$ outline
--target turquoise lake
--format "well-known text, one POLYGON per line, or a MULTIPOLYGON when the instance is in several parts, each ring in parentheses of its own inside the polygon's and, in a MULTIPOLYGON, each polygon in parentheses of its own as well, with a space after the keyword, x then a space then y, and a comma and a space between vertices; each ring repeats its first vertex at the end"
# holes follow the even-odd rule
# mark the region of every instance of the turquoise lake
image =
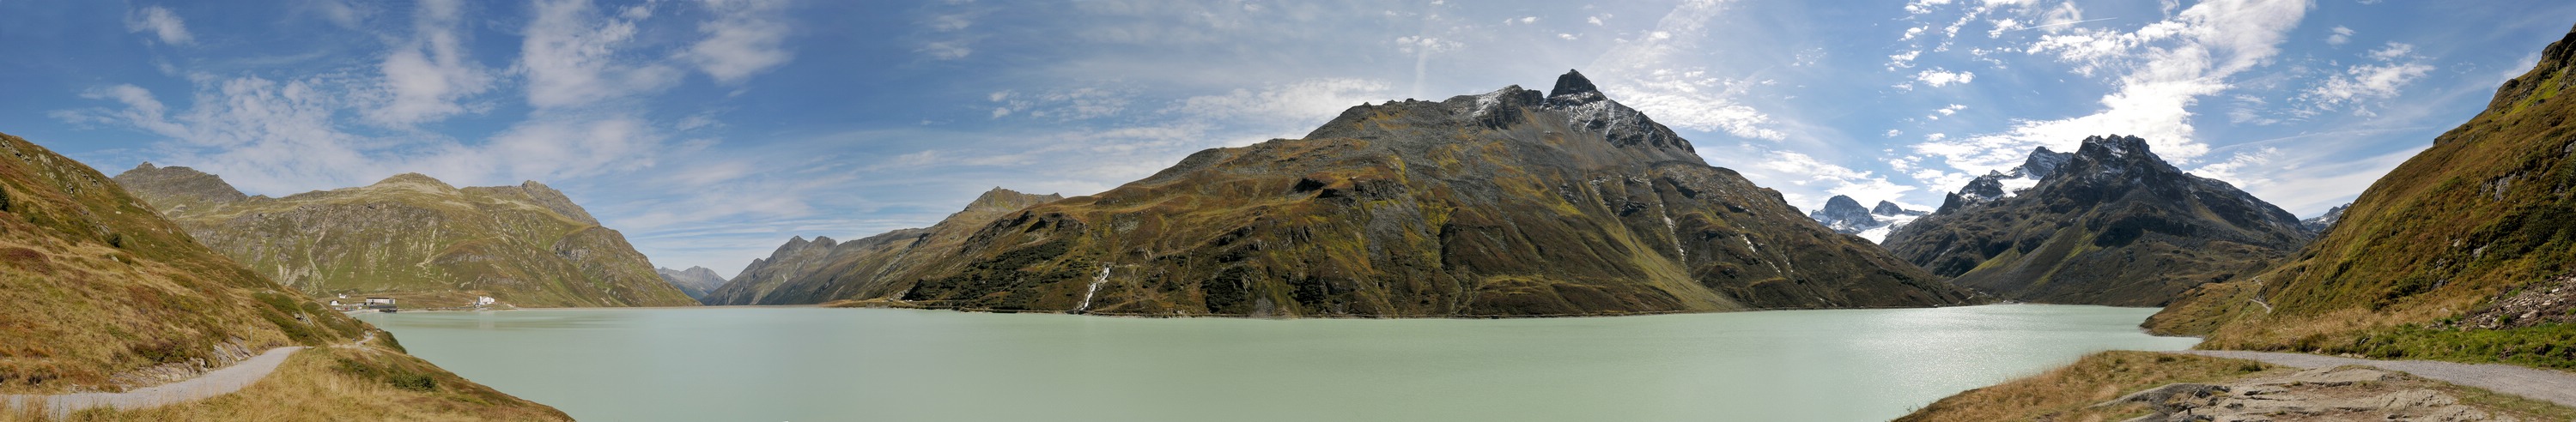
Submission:
POLYGON ((750 308, 602 309, 376 314, 360 317, 393 333, 410 352, 482 384, 594 421, 1861 421, 1889 419, 1948 395, 2049 369, 2096 350, 2184 350, 2199 340, 2145 335, 2135 326, 2155 309, 2042 305, 1991 305, 1927 309, 1780 311, 1616 317, 1528 319, 1160 319, 882 309, 750 308))

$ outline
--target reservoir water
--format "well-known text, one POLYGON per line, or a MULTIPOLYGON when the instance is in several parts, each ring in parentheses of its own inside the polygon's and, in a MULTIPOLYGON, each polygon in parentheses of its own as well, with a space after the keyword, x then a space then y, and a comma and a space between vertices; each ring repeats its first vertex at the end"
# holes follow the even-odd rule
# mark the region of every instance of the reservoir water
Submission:
POLYGON ((2048 369, 2098 349, 2175 350, 2193 346, 2197 339, 2148 336, 2135 327, 2154 309, 2039 305, 1992 305, 1933 309, 1781 311, 1617 317, 1484 320, 1446 319, 1157 319, 880 309, 758 308, 538 310, 366 315, 362 318, 393 333, 410 352, 482 384, 595 421, 1733 421, 1884 421, 1948 395, 2048 369))

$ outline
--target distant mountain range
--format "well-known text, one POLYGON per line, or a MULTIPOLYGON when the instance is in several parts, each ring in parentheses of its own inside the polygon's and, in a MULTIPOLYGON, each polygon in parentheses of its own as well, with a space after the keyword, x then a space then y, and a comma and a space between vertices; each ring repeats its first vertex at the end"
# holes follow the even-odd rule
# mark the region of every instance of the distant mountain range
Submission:
POLYGON ((1858 235, 1873 242, 1881 241, 1895 229, 1929 214, 1925 211, 1907 210, 1894 203, 1882 200, 1874 207, 1862 208, 1857 201, 1845 195, 1837 195, 1829 199, 1824 207, 1808 215, 1837 233, 1858 235))
POLYGON ((310 192, 281 198, 246 196, 214 175, 183 167, 158 167, 147 162, 114 178, 201 242, 285 285, 316 295, 391 295, 414 307, 461 306, 483 295, 516 306, 677 306, 697 303, 656 275, 645 257, 630 246, 619 232, 606 228, 561 192, 531 180, 518 186, 457 188, 422 174, 399 174, 369 186, 310 192))
POLYGON ((701 299, 710 292, 723 284, 727 281, 710 269, 694 266, 684 270, 675 270, 667 268, 656 268, 656 271, 665 282, 670 284, 692 299, 701 299))
POLYGON ((2128 136, 2098 136, 2085 139, 2076 153, 2061 153, 2039 148, 2019 168, 1978 177, 1958 192, 1949 194, 1939 211, 1898 229, 1883 243, 1896 254, 1960 285, 2016 301, 2160 307, 2190 287, 2256 272, 2305 244, 2311 236, 2293 215, 2223 182, 2186 174, 2153 154, 2144 139, 2128 136))
POLYGON ((702 301, 710 305, 813 304, 837 300, 873 297, 863 289, 882 287, 891 275, 929 271, 921 266, 939 257, 955 254, 976 231, 1009 214, 1042 203, 1064 199, 1059 194, 1033 195, 994 187, 962 209, 929 228, 898 230, 849 242, 839 242, 824 236, 809 241, 801 237, 793 238, 767 258, 757 259, 722 287, 714 290, 702 301))
POLYGON ((1365 316, 1506 316, 1595 315, 1789 308, 1926 306, 1973 303, 1981 300, 1862 240, 1835 233, 1734 172, 1706 165, 1685 140, 1643 114, 1609 99, 1580 74, 1568 72, 1548 94, 1514 87, 1435 102, 1413 100, 1355 106, 1305 137, 1201 151, 1148 178, 1091 196, 1033 201, 1019 209, 992 215, 960 213, 930 230, 896 232, 837 245, 796 239, 710 296, 710 303, 782 303, 819 300, 862 300, 907 306, 1142 315, 1365 316))

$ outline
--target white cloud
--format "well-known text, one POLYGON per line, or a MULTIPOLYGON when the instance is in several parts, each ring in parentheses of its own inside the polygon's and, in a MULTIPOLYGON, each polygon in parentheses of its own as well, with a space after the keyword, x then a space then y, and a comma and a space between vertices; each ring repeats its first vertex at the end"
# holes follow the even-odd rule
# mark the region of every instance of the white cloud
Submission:
POLYGON ((1668 125, 1704 131, 1722 131, 1738 137, 1772 140, 1786 139, 1787 135, 1773 127, 1772 117, 1737 100, 1746 90, 1760 81, 1724 78, 1711 75, 1707 68, 1685 63, 1698 63, 1704 52, 1697 43, 1706 36, 1708 23, 1723 9, 1718 1, 1702 0, 1685 3, 1659 21, 1654 32, 1665 36, 1626 42, 1596 59, 1590 67, 1592 79, 1607 92, 1615 93, 1613 99, 1655 117, 1657 121, 1668 125))
POLYGON ((632 6, 618 10, 615 16, 602 16, 588 0, 540 0, 535 7, 536 17, 527 25, 519 67, 528 76, 528 103, 539 108, 570 107, 664 89, 677 82, 681 71, 656 63, 631 63, 619 50, 631 43, 638 30, 637 22, 652 16, 648 6, 632 6))
POLYGON ((2391 42, 2382 48, 2374 50, 2368 53, 2368 57, 2384 61, 2393 60, 2411 55, 2414 47, 2410 44, 2391 42))
POLYGON ((2356 31, 2344 26, 2337 26, 2332 29, 2332 34, 2325 41, 2331 45, 2340 45, 2348 43, 2352 35, 2354 35, 2356 31))
POLYGON ((934 58, 942 60, 952 60, 964 58, 972 54, 973 50, 966 45, 965 41, 953 40, 927 43, 915 51, 930 55, 934 58))
POLYGON ((201 78, 190 107, 174 114, 147 90, 123 84, 90 91, 85 97, 119 102, 121 109, 95 108, 58 112, 55 116, 77 122, 127 125, 169 139, 155 146, 159 162, 196 167, 222 176, 248 193, 278 195, 367 184, 402 171, 422 172, 459 185, 514 184, 522 180, 557 180, 636 170, 653 164, 666 143, 662 134, 641 118, 621 115, 565 117, 522 122, 481 143, 465 143, 438 137, 372 137, 350 133, 334 121, 334 116, 363 107, 362 100, 344 94, 365 87, 369 82, 313 78, 281 82, 257 77, 227 79, 201 78))
POLYGON ((1940 87, 1955 84, 1965 84, 1973 81, 1974 73, 1964 71, 1952 72, 1937 68, 1919 72, 1914 79, 1932 87, 1940 87))
POLYGON ((401 126, 436 120, 467 111, 456 102, 461 98, 483 92, 491 86, 492 78, 466 54, 464 44, 456 28, 462 18, 462 6, 457 0, 431 0, 421 2, 415 13, 412 39, 398 46, 377 66, 382 75, 381 88, 389 97, 376 107, 365 111, 366 118, 379 124, 401 126))
POLYGON ((1915 153, 1941 157, 1953 168, 1973 172, 2011 167, 2036 146, 2068 147, 2085 136, 2118 133, 2145 137, 2161 157, 2185 163, 2206 153, 2210 148, 2195 137, 2190 108, 2200 97, 2219 94, 2231 88, 2227 78, 2271 60, 2289 30, 2302 20, 2310 3, 2304 0, 2213 0, 2196 4, 2167 19, 2127 32, 2082 28, 2045 36, 2024 50, 2029 54, 2046 55, 2071 66, 2077 74, 2090 76, 2098 72, 2120 72, 2115 90, 2099 99, 2104 108, 2088 115, 2060 119, 2017 121, 2006 131, 1913 145, 1915 153))
POLYGON ((988 96, 991 101, 1002 104, 996 108, 992 117, 998 118, 1016 114, 1041 119, 1050 119, 1060 122, 1093 119, 1115 115, 1125 110, 1132 98, 1132 94, 1110 89, 1090 87, 1056 90, 1034 95, 1024 95, 1008 91, 998 92, 988 96))
POLYGON ((699 30, 708 37, 694 44, 679 55, 716 80, 726 83, 739 83, 752 75, 786 63, 794 57, 781 45, 789 32, 789 22, 781 15, 785 0, 703 0, 702 4, 719 16, 700 24, 699 30))
POLYGON ((2363 104, 2370 100, 2389 98, 2398 95, 2401 88, 2427 75, 2434 67, 2424 63, 2412 53, 2413 45, 2391 42, 2382 48, 2367 52, 2364 56, 2384 62, 2379 64, 2357 64, 2349 67, 2341 74, 2331 76, 2301 94, 2300 99, 2311 103, 2314 107, 2305 112, 2309 113, 2351 106, 2356 115, 2373 115, 2363 104), (2410 59, 2403 62, 2398 59, 2410 59))
POLYGON ((1956 114, 1957 112, 1965 110, 1967 106, 1959 104, 1951 104, 1942 108, 1934 110, 1932 113, 1925 116, 1925 120, 1930 121, 1936 121, 1942 118, 1956 114))
POLYGON ((1913 62, 1921 55, 1921 50, 1909 50, 1901 53, 1888 56, 1890 60, 1886 66, 1889 71, 1895 71, 1901 68, 1911 68, 1914 66, 1913 62))
POLYGON ((126 25, 130 32, 143 33, 148 32, 165 44, 178 45, 194 44, 193 36, 186 28, 183 19, 170 9, 159 6, 147 6, 136 10, 126 18, 126 25))
POLYGON ((2361 100, 2394 97, 2400 88, 2424 76, 2434 68, 2429 65, 2411 62, 2370 65, 2353 65, 2342 74, 2331 77, 2304 93, 2303 98, 2317 102, 2320 106, 2329 108, 2340 105, 2352 105, 2361 100))
POLYGON ((2268 184, 2269 180, 2258 173, 2280 156, 2278 148, 2264 147, 2255 150, 2236 154, 2225 161, 2203 166, 2190 171, 2200 176, 2227 181, 2241 188, 2268 184))

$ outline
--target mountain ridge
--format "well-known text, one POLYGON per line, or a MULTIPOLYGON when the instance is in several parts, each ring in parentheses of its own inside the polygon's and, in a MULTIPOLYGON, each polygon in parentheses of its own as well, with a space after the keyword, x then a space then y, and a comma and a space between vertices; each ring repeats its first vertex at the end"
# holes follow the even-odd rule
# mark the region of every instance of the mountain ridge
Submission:
POLYGON ((244 197, 218 177, 185 167, 158 167, 146 163, 116 176, 116 183, 133 188, 162 215, 186 228, 197 240, 260 271, 276 281, 315 294, 391 295, 411 306, 460 306, 485 295, 515 306, 676 306, 696 303, 662 280, 619 232, 599 226, 596 219, 561 192, 534 180, 511 186, 457 187, 419 173, 396 174, 369 185, 301 193, 280 198, 244 197))
POLYGON ((1942 209, 1898 230, 1884 243, 1892 251, 1958 284, 2010 299, 2036 302, 2159 307, 2192 286, 2254 271, 2309 241, 2295 217, 2222 181, 2190 175, 2156 157, 2142 138, 2115 135, 2087 137, 2076 152, 2060 153, 2040 148, 2015 171, 1992 173, 1947 196, 1942 209), (2010 189, 2005 181, 2039 176, 2026 189, 2010 189))
POLYGON ((842 300, 940 308, 1140 315, 1311 316, 1513 316, 1600 315, 1782 308, 1925 306, 1971 303, 1979 300, 1857 238, 1834 233, 1731 170, 1708 166, 1682 138, 1647 116, 1611 100, 1578 72, 1567 72, 1548 94, 1515 87, 1439 101, 1405 101, 1353 106, 1303 137, 1197 152, 1150 176, 1098 194, 1035 204, 974 226, 954 254, 915 258, 911 272, 841 274, 842 300))

